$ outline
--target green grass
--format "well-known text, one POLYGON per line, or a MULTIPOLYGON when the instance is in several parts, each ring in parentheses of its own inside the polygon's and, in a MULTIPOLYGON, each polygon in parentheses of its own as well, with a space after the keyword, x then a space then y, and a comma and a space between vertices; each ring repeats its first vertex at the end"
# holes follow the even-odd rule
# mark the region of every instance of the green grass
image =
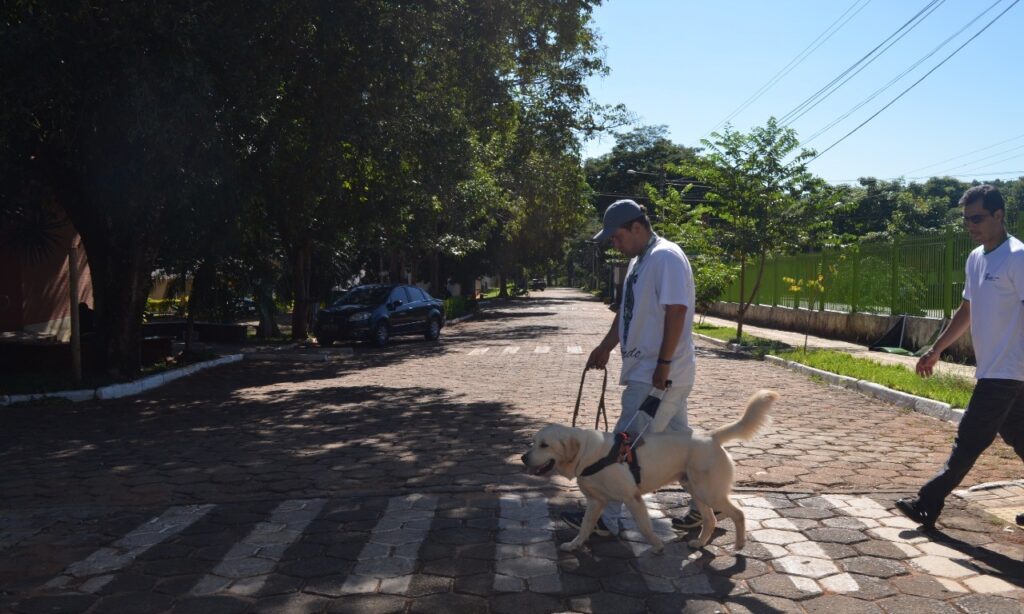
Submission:
POLYGON ((964 378, 940 375, 924 378, 902 366, 880 364, 869 359, 858 358, 842 352, 826 350, 813 350, 805 353, 800 349, 773 353, 781 358, 830 372, 876 383, 900 391, 948 403, 954 407, 962 408, 966 407, 974 387, 973 382, 964 378))
MULTIPOLYGON (((744 334, 743 344, 756 354, 772 354, 788 360, 833 373, 876 383, 889 388, 947 403, 958 408, 966 407, 974 388, 974 382, 964 378, 940 375, 927 378, 922 378, 908 368, 896 365, 884 365, 869 359, 855 357, 843 352, 827 350, 813 350, 805 353, 800 349, 793 349, 765 339, 744 334)), ((734 341, 736 336, 735 327, 721 327, 704 324, 694 326, 694 332, 723 340, 734 341)))

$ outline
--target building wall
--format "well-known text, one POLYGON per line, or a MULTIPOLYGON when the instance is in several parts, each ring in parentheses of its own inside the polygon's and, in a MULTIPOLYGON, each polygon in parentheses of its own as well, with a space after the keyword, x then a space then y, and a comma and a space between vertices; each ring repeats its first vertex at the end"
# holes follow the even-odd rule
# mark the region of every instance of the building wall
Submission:
MULTIPOLYGON (((64 341, 70 337, 70 310, 68 254, 73 241, 80 243, 77 231, 69 224, 60 229, 58 243, 41 260, 33 261, 21 254, 7 252, 0 256, 0 269, 3 273, 0 283, 0 307, 5 300, 11 302, 7 308, 0 310, 0 331, 20 331, 59 338, 64 341)), ((91 309, 94 305, 92 281, 84 248, 80 246, 74 251, 79 271, 79 302, 85 302, 91 309)))

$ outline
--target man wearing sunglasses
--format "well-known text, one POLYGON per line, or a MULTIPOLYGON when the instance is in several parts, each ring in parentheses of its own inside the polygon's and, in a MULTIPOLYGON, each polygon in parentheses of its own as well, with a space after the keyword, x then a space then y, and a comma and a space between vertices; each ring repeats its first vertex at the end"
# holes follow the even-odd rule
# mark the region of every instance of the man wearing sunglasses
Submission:
POLYGON ((973 241, 980 245, 968 255, 962 303, 950 324, 927 353, 920 358, 915 370, 922 376, 930 376, 941 354, 970 328, 976 363, 976 385, 967 408, 961 420, 951 454, 941 471, 920 489, 917 498, 900 499, 896 504, 899 510, 928 530, 933 529, 947 497, 962 481, 982 453, 999 434, 1024 461, 1024 301, 1024 243, 1006 232, 1004 200, 998 190, 987 184, 968 189, 960 200, 965 226, 973 241))
MULTIPOLYGON (((695 289, 691 267, 685 254, 678 245, 654 233, 644 208, 631 200, 620 200, 609 205, 604 214, 602 231, 593 237, 598 242, 610 241, 613 247, 630 260, 619 309, 609 331, 588 358, 587 368, 605 368, 613 348, 620 346, 622 357, 620 384, 626 386, 622 394, 622 411, 615 428, 616 433, 630 425, 629 431, 635 433, 643 431, 648 419, 639 409, 654 387, 665 391, 657 412, 657 419, 649 432, 660 430, 688 432, 686 401, 695 381, 695 359, 692 329, 695 289)), ((605 509, 595 531, 599 536, 617 533, 623 505, 613 501, 605 509)), ((701 526, 700 513, 693 506, 683 519, 672 519, 673 527, 682 531, 701 526)), ((579 528, 583 512, 562 513, 563 520, 572 527, 579 528)))

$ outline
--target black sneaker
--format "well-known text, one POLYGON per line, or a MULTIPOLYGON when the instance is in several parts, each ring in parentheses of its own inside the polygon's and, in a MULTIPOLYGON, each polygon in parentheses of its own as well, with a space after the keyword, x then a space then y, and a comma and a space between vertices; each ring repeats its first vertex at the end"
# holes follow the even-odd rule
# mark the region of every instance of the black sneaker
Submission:
MULTIPOLYGON (((560 517, 567 525, 577 530, 580 530, 583 520, 584 512, 563 512, 560 517)), ((613 535, 600 517, 593 532, 597 535, 604 537, 613 535)))
POLYGON ((912 520, 921 524, 924 530, 934 530, 938 512, 925 509, 918 498, 906 498, 895 501, 896 508, 907 517, 912 520))
POLYGON ((1016 524, 1020 526, 1024 526, 1024 512, 1017 514, 1015 521, 1016 519, 1016 524))
MULTIPOLYGON (((695 509, 690 509, 686 515, 682 518, 673 518, 671 522, 673 529, 683 531, 693 529, 701 526, 703 521, 702 515, 695 509)), ((716 520, 722 520, 725 516, 717 511, 715 514, 716 520)))

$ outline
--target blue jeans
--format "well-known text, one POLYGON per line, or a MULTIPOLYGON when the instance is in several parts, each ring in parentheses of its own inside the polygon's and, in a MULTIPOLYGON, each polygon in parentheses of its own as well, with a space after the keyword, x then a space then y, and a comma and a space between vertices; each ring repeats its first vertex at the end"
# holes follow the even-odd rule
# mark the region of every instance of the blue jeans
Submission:
MULTIPOLYGON (((629 382, 622 394, 622 412, 614 428, 614 432, 620 432, 628 426, 628 431, 633 435, 641 432, 651 420, 647 414, 637 410, 653 388, 652 383, 629 382)), ((659 424, 666 423, 666 418, 671 415, 664 430, 670 432, 691 433, 687 419, 687 398, 693 387, 691 383, 685 386, 673 386, 668 388, 659 406, 656 418, 659 424)), ((624 506, 621 502, 613 502, 606 504, 601 519, 610 531, 617 534, 619 529, 619 519, 622 515, 624 506)), ((652 427, 647 433, 658 432, 652 427)))
POLYGON ((1024 459, 1024 381, 985 378, 978 380, 967 408, 960 422, 951 454, 941 471, 919 490, 919 500, 924 509, 936 513, 941 511, 945 499, 964 479, 978 458, 993 442, 998 433, 1023 461, 1024 459))

